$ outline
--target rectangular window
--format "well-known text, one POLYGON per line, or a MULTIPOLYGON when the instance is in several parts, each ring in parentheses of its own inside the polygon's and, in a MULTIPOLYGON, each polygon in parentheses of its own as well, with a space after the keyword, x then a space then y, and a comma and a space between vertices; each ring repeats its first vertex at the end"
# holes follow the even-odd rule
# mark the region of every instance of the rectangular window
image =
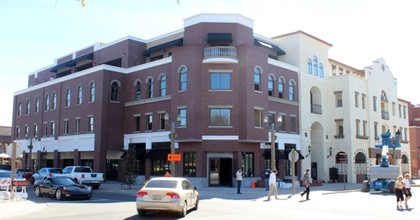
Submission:
POLYGON ((395 116, 396 110, 396 103, 394 102, 392 102, 392 115, 395 116))
POLYGON ((231 73, 223 72, 211 72, 211 82, 210 89, 213 90, 230 90, 231 88, 231 73))
POLYGON ((243 173, 245 177, 254 177, 254 153, 252 152, 242 152, 242 164, 244 168, 243 173))
POLYGON ((80 133, 80 121, 81 119, 80 118, 76 118, 75 122, 76 120, 76 133, 80 133))
POLYGON ((88 132, 93 132, 94 128, 94 118, 93 116, 89 116, 88 119, 88 132))
POLYGON ((373 96, 373 111, 376 112, 377 110, 377 102, 376 104, 377 100, 377 97, 375 96, 373 96))
POLYGON ((366 95, 364 94, 362 94, 362 109, 365 109, 366 107, 366 95))
POLYGON ((186 177, 196 177, 197 175, 197 153, 195 152, 184 152, 183 155, 183 176, 186 177))
POLYGON ((363 136, 366 137, 367 137, 367 121, 363 120, 362 128, 363 136))
POLYGON ((146 115, 146 131, 152 131, 153 116, 151 115, 146 115))
POLYGON ((286 116, 285 115, 281 115, 279 116, 283 119, 280 121, 282 121, 279 126, 279 131, 286 131, 286 130, 285 127, 286 129, 285 123, 286 125, 285 121, 286 123, 286 116))
POLYGON ((335 76, 337 73, 336 74, 337 70, 336 71, 337 67, 334 65, 332 65, 332 74, 335 76))
POLYGON ((166 171, 170 170, 170 162, 165 159, 152 159, 152 171, 151 175, 159 176, 163 176, 164 175, 166 171))
POLYGON ((344 138, 344 134, 343 119, 337 119, 335 120, 337 132, 335 138, 344 138))
POLYGON ((48 134, 48 124, 46 123, 42 124, 44 125, 44 131, 43 136, 46 136, 44 137, 48 136, 49 132, 48 134))
POLYGON ((210 125, 213 126, 230 126, 231 124, 231 109, 229 108, 211 108, 210 111, 210 125))
POLYGON ((165 114, 167 113, 161 112, 163 113, 158 113, 159 115, 159 128, 157 129, 161 130, 165 130, 165 125, 166 123, 165 118, 165 114))
POLYGON ((62 133, 66 134, 69 134, 69 122, 70 121, 66 120, 64 122, 64 132, 62 133))
POLYGON ((187 125, 187 109, 185 108, 179 108, 178 111, 178 113, 180 117, 179 126, 182 127, 186 127, 187 125))
POLYGON ((295 133, 297 132, 296 121, 296 116, 290 116, 290 132, 294 132, 295 133))
POLYGON ((355 92, 355 107, 358 108, 359 106, 359 101, 358 103, 359 96, 358 98, 359 94, 358 92, 355 92))
POLYGON ((406 106, 403 106, 403 118, 406 119, 406 106))
POLYGON ((140 116, 136 115, 138 116, 134 116, 134 131, 139 132, 140 132, 140 116))
POLYGON ((262 110, 260 109, 254 109, 254 126, 257 127, 262 127, 262 110))
POLYGON ((335 94, 336 107, 341 107, 343 106, 342 95, 342 91, 338 91, 333 93, 335 94))
POLYGON ((360 136, 360 121, 358 118, 356 121, 356 135, 357 137, 360 136))
POLYGON ((16 139, 20 138, 20 127, 16 127, 16 132, 15 137, 16 139))
POLYGON ((375 140, 379 140, 378 129, 378 122, 374 122, 374 130, 375 140))
POLYGON ((50 131, 50 135, 53 136, 55 135, 55 122, 51 122, 50 125, 50 129, 51 127, 50 131))
POLYGON ((401 107, 402 107, 400 103, 398 106, 399 118, 403 117, 402 116, 402 111, 401 107))

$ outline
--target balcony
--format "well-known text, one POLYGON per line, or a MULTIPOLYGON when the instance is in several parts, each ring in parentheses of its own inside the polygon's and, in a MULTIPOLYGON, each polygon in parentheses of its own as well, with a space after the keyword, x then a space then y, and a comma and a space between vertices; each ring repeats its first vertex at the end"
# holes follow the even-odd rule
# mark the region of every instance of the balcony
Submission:
POLYGON ((216 46, 212 47, 208 47, 204 49, 204 56, 203 63, 238 63, 237 56, 237 51, 235 47, 227 46, 216 46))

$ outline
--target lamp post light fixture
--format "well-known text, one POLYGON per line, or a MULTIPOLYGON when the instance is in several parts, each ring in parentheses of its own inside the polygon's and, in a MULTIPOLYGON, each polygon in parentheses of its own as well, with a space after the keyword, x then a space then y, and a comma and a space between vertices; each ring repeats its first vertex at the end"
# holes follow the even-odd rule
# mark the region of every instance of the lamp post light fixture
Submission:
MULTIPOLYGON (((175 129, 177 126, 178 122, 180 122, 181 118, 179 114, 177 117, 177 123, 174 122, 176 121, 172 121, 170 124, 171 128, 169 136, 170 140, 170 152, 172 155, 175 154, 175 140, 176 136, 175 129)), ((176 161, 172 160, 170 166, 171 175, 174 176, 175 176, 175 162, 176 161)), ((164 119, 167 122, 169 122, 169 114, 165 112, 164 119)))
MULTIPOLYGON (((274 120, 270 125, 269 123, 269 119, 268 116, 265 116, 264 119, 264 124, 269 124, 270 129, 271 135, 271 170, 275 170, 276 168, 276 163, 275 158, 276 160, 275 142, 276 137, 275 134, 275 124, 274 120)), ((278 122, 280 126, 282 122, 282 117, 283 116, 279 115, 276 120, 277 124, 278 122)))
POLYGON ((330 158, 332 155, 332 149, 333 151, 332 147, 329 147, 329 155, 328 153, 327 158, 330 158))
POLYGON ((308 148, 308 152, 306 156, 305 155, 306 158, 310 155, 311 151, 311 146, 309 144, 308 148))

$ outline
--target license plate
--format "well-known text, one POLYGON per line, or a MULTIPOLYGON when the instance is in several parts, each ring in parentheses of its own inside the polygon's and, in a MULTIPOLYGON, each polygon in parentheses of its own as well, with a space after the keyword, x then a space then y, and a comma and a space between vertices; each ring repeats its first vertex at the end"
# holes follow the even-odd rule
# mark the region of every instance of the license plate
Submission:
POLYGON ((162 198, 162 196, 160 195, 152 195, 152 200, 161 200, 162 198))

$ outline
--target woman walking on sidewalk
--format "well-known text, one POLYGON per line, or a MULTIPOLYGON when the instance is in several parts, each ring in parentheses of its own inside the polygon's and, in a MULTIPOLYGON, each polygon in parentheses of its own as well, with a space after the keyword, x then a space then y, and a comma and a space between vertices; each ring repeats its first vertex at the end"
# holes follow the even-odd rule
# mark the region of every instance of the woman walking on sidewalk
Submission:
POLYGON ((401 175, 399 175, 395 183, 395 192, 397 203, 397 210, 402 209, 402 202, 404 201, 403 188, 404 187, 403 180, 403 176, 401 175))
POLYGON ((310 186, 311 183, 310 178, 310 170, 311 169, 307 168, 304 174, 303 179, 303 183, 305 187, 305 191, 301 193, 301 195, 302 199, 305 194, 306 194, 306 200, 309 200, 310 186))
POLYGON ((405 201, 405 206, 407 210, 408 208, 408 200, 412 197, 411 188, 410 190, 411 185, 410 180, 410 174, 406 174, 404 179, 403 180, 404 187, 405 201))

